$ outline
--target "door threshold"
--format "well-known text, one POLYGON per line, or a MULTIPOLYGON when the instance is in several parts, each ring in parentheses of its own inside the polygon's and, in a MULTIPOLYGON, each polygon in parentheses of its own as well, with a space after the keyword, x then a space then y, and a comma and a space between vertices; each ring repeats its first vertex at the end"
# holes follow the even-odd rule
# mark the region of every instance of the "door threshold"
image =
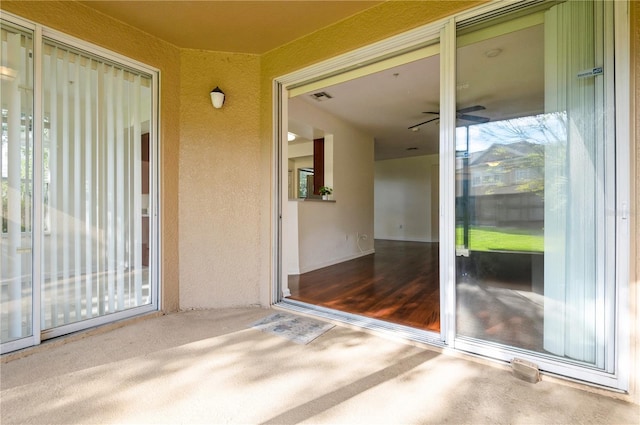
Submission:
POLYGON ((427 345, 431 347, 444 348, 445 346, 438 333, 414 328, 407 326, 354 314, 331 309, 299 301, 287 299, 284 299, 272 306, 275 308, 292 311, 312 316, 323 318, 331 321, 361 329, 369 330, 385 337, 403 342, 409 341, 427 345))

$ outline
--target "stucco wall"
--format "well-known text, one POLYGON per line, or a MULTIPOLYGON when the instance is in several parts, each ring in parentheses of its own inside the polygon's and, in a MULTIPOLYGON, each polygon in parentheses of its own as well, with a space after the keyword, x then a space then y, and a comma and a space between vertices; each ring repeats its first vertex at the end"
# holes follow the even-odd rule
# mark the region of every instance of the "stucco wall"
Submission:
POLYGON ((166 311, 176 311, 179 305, 178 218, 178 175, 177 160, 179 152, 179 102, 180 60, 178 48, 143 32, 100 14, 76 2, 46 1, 21 1, 1 0, 0 9, 100 46, 159 69, 161 74, 160 101, 161 127, 160 131, 161 145, 161 194, 162 220, 161 224, 162 244, 162 256, 161 260, 162 276, 161 306, 166 311))
POLYGON ((259 265, 267 255, 258 249, 260 216, 265 212, 259 203, 262 178, 269 178, 259 174, 259 92, 260 58, 255 55, 183 50, 181 54, 180 127, 181 150, 179 159, 180 291, 180 308, 208 308, 257 304, 259 300, 259 265), (217 85, 226 93, 225 105, 220 109, 212 108, 209 92, 217 85))

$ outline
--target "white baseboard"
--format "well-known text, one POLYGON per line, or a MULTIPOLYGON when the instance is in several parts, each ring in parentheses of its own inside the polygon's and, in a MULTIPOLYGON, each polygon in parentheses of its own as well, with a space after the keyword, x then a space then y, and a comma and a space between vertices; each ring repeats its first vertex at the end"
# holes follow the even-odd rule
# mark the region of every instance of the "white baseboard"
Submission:
POLYGON ((410 242, 422 242, 427 243, 438 242, 438 240, 433 240, 429 238, 421 237, 417 237, 403 236, 405 237, 390 236, 384 237, 386 236, 376 236, 376 239, 385 240, 401 241, 410 242))
POLYGON ((375 253, 375 249, 371 249, 362 252, 345 257, 328 261, 323 263, 311 265, 300 269, 298 274, 303 274, 315 270, 330 266, 351 260, 365 256, 375 253))
POLYGON ((288 272, 289 275, 297 275, 301 274, 299 268, 294 268, 296 269, 289 269, 288 272))

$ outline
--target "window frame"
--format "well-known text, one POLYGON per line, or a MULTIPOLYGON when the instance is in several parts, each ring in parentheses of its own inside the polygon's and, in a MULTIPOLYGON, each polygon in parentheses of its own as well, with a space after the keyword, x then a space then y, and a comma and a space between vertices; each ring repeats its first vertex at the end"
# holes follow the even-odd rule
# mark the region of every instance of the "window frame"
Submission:
MULTIPOLYGON (((316 308, 306 309, 282 299, 287 290, 282 264, 282 220, 286 219, 281 194, 283 172, 281 154, 286 132, 287 91, 344 72, 411 48, 426 40, 432 40, 434 33, 439 40, 441 69, 440 106, 440 236, 441 332, 437 340, 426 334, 403 329, 404 338, 473 353, 509 363, 515 357, 527 357, 516 350, 507 350, 487 344, 466 343, 456 338, 455 321, 455 194, 455 120, 456 76, 455 67, 457 23, 478 20, 486 16, 535 5, 537 0, 493 2, 473 8, 384 40, 273 79, 273 160, 274 168, 272 208, 273 214, 273 249, 272 303, 332 318, 375 330, 389 330, 394 336, 399 329, 377 322, 370 324, 361 317, 352 318, 347 314, 336 314, 316 308)), ((629 300, 629 248, 631 243, 630 226, 630 166, 630 141, 631 101, 629 91, 630 84, 630 19, 628 2, 615 2, 612 19, 614 26, 614 40, 608 40, 615 51, 615 57, 610 53, 608 67, 615 70, 615 87, 608 86, 608 94, 615 94, 615 99, 609 99, 609 106, 615 106, 615 128, 610 130, 616 134, 615 173, 616 185, 615 189, 616 223, 614 235, 609 235, 608 246, 615 249, 614 263, 615 281, 608 284, 615 292, 613 335, 607 342, 608 355, 613 360, 613 367, 603 371, 538 356, 529 357, 551 374, 557 374, 624 391, 629 389, 630 352, 629 329, 630 310, 629 300)))
POLYGON ((34 104, 33 123, 33 184, 31 220, 32 224, 32 305, 33 335, 0 344, 0 353, 5 353, 36 345, 47 339, 159 310, 161 297, 161 241, 160 226, 161 218, 160 197, 161 189, 160 166, 161 157, 160 152, 160 70, 154 67, 89 42, 7 12, 2 11, 2 20, 10 25, 23 28, 33 33, 34 76, 33 99, 34 104), (42 256, 44 241, 43 189, 44 185, 42 168, 43 160, 43 131, 44 103, 42 76, 43 65, 42 60, 43 45, 45 38, 116 64, 147 74, 151 77, 151 121, 149 129, 150 150, 149 227, 150 303, 145 305, 65 325, 44 332, 41 326, 41 293, 43 281, 42 256))

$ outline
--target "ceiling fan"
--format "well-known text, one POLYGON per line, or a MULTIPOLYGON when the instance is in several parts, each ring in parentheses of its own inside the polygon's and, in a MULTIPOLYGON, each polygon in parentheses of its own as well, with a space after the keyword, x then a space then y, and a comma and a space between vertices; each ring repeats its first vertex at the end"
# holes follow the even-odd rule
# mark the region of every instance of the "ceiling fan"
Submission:
MULTIPOLYGON (((490 118, 474 115, 470 115, 467 113, 487 109, 481 105, 475 105, 469 107, 463 108, 456 111, 456 118, 462 120, 470 121, 476 123, 485 123, 490 121, 490 118)), ((436 115, 436 117, 409 127, 407 127, 411 130, 420 126, 439 119, 440 113, 435 111, 428 111, 422 113, 436 115)))

